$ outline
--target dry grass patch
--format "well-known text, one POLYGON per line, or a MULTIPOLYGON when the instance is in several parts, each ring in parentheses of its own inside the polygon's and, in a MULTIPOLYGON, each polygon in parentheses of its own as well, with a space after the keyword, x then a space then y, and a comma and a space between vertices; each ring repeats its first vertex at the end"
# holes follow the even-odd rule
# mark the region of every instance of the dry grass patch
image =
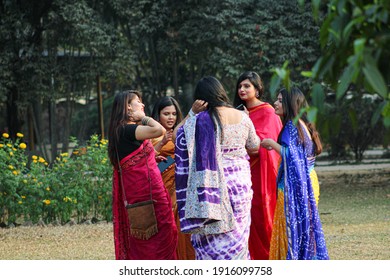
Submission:
POLYGON ((94 260, 109 260, 115 259, 114 252, 112 225, 111 223, 104 223, 100 224, 66 226, 28 227, 21 227, 6 229, 0 229, 0 259, 19 260, 73 260, 77 259, 94 260))
MULTIPOLYGON (((330 258, 334 260, 390 260, 389 246, 390 242, 390 170, 386 169, 355 172, 353 169, 349 171, 325 172, 318 173, 321 189, 319 209, 329 252, 330 258)), ((34 227, 0 228, 0 259, 15 260, 78 260, 82 259, 89 260, 111 260, 115 259, 112 227, 111 223, 87 225, 34 227)))

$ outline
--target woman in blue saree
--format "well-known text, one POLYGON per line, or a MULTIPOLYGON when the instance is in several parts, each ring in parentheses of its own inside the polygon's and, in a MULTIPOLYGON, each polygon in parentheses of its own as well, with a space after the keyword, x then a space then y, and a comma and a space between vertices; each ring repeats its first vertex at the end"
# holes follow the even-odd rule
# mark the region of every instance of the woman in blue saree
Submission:
POLYGON ((282 117, 283 128, 278 138, 278 143, 271 139, 263 139, 261 145, 269 150, 273 149, 280 153, 281 157, 277 181, 277 202, 270 248, 270 259, 285 259, 300 260, 329 259, 324 235, 317 207, 319 189, 317 176, 314 169, 315 156, 322 152, 322 147, 318 133, 313 124, 309 122, 305 112, 298 118, 301 109, 307 107, 307 102, 302 92, 297 88, 292 88, 290 92, 285 89, 280 90, 275 105, 275 113, 282 117))

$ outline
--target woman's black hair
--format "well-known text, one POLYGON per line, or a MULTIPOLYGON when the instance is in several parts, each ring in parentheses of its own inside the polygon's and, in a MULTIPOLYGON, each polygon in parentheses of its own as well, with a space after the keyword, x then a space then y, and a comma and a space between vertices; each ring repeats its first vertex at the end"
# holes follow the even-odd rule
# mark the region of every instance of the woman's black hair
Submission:
MULTIPOLYGON (((212 76, 204 77, 197 83, 194 94, 194 100, 205 100, 208 104, 208 111, 214 120, 214 117, 218 124, 214 123, 214 128, 217 129, 217 127, 221 128, 222 124, 220 119, 219 114, 216 108, 221 106, 232 107, 231 103, 223 86, 219 80, 212 76)), ((222 136, 221 140, 223 138, 223 134, 222 136)), ((222 134, 222 128, 221 131, 222 134)))
MULTIPOLYGON (((304 95, 299 88, 295 87, 291 87, 290 93, 286 88, 282 88, 279 92, 282 96, 282 100, 283 112, 282 121, 283 125, 282 132, 285 127, 288 121, 293 121, 299 114, 302 109, 308 107, 308 104, 304 95)), ((312 139, 315 145, 315 151, 318 156, 322 151, 322 145, 320 139, 319 134, 315 127, 313 123, 309 122, 306 111, 299 118, 304 122, 308 129, 312 139)), ((304 141, 304 134, 303 129, 301 125, 297 125, 299 137, 302 142, 304 141)), ((278 142, 280 143, 280 138, 282 133, 279 134, 278 142)))
POLYGON ((176 126, 176 125, 182 121, 183 115, 180 107, 177 101, 172 97, 168 96, 163 96, 165 97, 160 98, 155 104, 152 111, 152 118, 159 122, 160 122, 160 112, 166 107, 170 106, 174 106, 176 110, 176 122, 174 126, 175 128, 176 126))
POLYGON ((259 99, 260 101, 264 94, 264 88, 263 83, 260 77, 256 72, 252 71, 247 71, 243 73, 239 76, 239 77, 236 84, 236 88, 234 96, 234 106, 236 107, 240 105, 241 104, 246 105, 245 101, 241 100, 241 99, 238 94, 238 90, 240 86, 240 83, 245 80, 248 79, 258 92, 258 96, 255 97, 259 99))
POLYGON ((141 92, 134 90, 127 90, 117 94, 114 99, 112 106, 111 115, 109 124, 108 135, 108 155, 113 166, 117 166, 117 161, 116 148, 119 142, 119 134, 120 128, 126 124, 129 120, 127 109, 128 104, 135 98, 137 97, 141 99, 141 92))

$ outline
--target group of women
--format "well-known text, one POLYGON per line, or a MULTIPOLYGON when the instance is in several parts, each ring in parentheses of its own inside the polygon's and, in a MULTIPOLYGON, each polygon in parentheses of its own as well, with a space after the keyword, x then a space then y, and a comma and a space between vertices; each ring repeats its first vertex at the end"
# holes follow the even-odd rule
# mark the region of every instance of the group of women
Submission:
POLYGON ((192 107, 187 116, 183 117, 178 103, 171 97, 164 97, 155 104, 151 117, 146 117, 139 91, 125 91, 115 96, 110 122, 108 151, 113 168, 113 212, 114 238, 116 259, 329 259, 317 207, 319 190, 318 182, 314 169, 315 157, 322 149, 318 133, 303 112, 298 121, 294 120, 307 104, 304 95, 298 88, 282 89, 279 93, 274 107, 262 100, 265 89, 257 72, 247 71, 238 78, 233 105, 229 99, 223 86, 216 78, 211 76, 203 77, 196 85, 192 107), (146 241, 132 235, 124 201, 130 204, 145 200, 153 198, 158 231, 146 241), (174 158, 175 163, 160 171, 157 164, 165 161, 168 157, 174 158))

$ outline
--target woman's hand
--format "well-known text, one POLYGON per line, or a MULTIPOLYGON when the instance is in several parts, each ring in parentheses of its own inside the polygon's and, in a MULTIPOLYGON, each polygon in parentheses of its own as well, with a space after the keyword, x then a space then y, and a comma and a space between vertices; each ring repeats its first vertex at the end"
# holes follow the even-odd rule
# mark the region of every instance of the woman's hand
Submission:
POLYGON ((260 145, 264 148, 268 150, 273 150, 273 149, 279 153, 280 155, 280 151, 281 145, 276 142, 272 139, 268 138, 262 140, 260 145))
POLYGON ((173 133, 173 129, 171 129, 167 131, 166 132, 164 135, 164 136, 161 141, 162 146, 166 145, 169 141, 172 141, 173 133))
POLYGON ((160 155, 156 155, 155 158, 157 163, 159 163, 163 161, 166 161, 168 159, 165 157, 160 155))
POLYGON ((145 112, 142 110, 136 110, 138 111, 133 111, 131 114, 131 116, 134 120, 135 122, 139 122, 141 121, 144 116, 145 118, 145 112))
POLYGON ((192 106, 191 110, 192 110, 194 114, 196 114, 203 111, 207 110, 208 103, 206 101, 202 100, 195 100, 192 106))

